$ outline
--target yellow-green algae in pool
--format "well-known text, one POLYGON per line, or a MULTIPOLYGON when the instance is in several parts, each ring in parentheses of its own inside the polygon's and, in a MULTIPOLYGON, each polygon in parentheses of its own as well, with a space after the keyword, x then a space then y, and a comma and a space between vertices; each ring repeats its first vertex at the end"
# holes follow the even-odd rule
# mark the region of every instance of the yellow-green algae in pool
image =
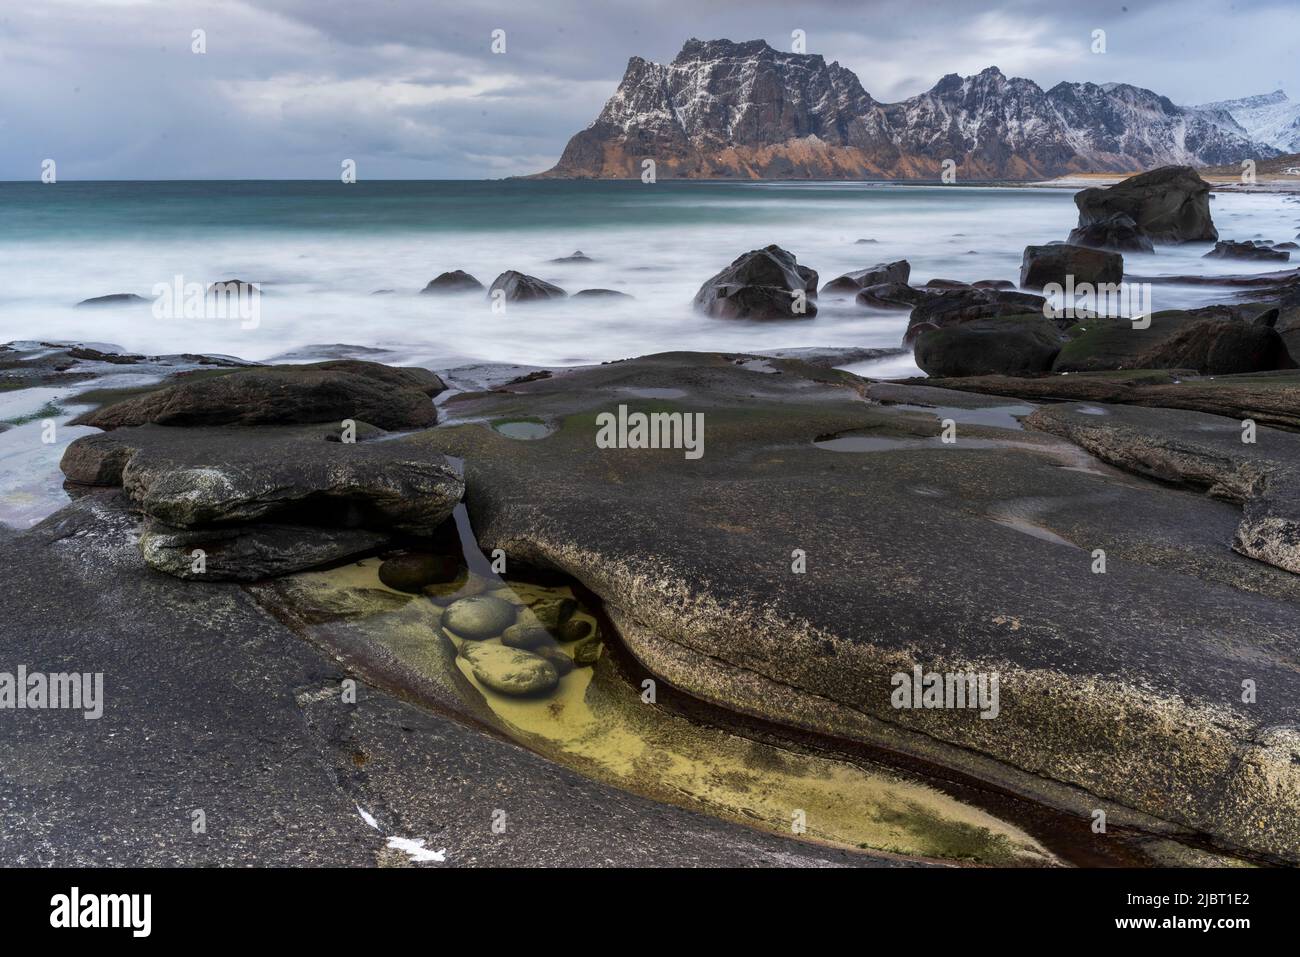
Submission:
MULTIPOLYGON (((1051 864, 1056 859, 1024 831, 931 787, 879 770, 868 770, 853 763, 757 741, 684 718, 642 700, 642 694, 598 660, 596 667, 577 667, 562 677, 554 690, 541 697, 511 697, 482 685, 464 657, 456 654, 455 666, 497 717, 503 730, 515 740, 588 776, 660 799, 788 835, 799 821, 806 829, 804 836, 829 843, 916 856, 994 864, 1051 864)), ((423 671, 445 667, 446 655, 436 653, 431 643, 450 642, 459 651, 466 641, 438 626, 443 608, 426 597, 391 593, 411 600, 398 614, 375 602, 375 613, 351 622, 407 664, 423 671)), ((369 559, 352 565, 297 576, 297 597, 311 596, 325 604, 357 606, 336 592, 390 592, 377 578, 378 559, 369 559)), ((480 579, 476 590, 524 607, 541 598, 574 597, 570 588, 480 579)), ((580 606, 574 617, 595 623, 594 617, 580 606)), ((449 675, 431 675, 446 687, 449 675)), ((576 642, 559 646, 571 655, 576 642)), ((499 636, 477 644, 500 644, 499 636)))

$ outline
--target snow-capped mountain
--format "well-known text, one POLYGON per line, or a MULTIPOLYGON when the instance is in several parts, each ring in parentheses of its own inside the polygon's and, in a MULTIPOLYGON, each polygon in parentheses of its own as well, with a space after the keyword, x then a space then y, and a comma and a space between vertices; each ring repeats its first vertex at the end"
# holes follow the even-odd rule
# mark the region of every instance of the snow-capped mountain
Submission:
POLYGON ((1290 100, 1283 90, 1270 93, 1200 105, 1192 108, 1217 117, 1215 121, 1222 128, 1245 135, 1254 140, 1276 148, 1284 153, 1300 153, 1300 103, 1290 100), (1223 114, 1228 118, 1226 123, 1222 118, 1223 114))
POLYGON ((669 65, 633 57, 617 90, 591 126, 572 137, 557 165, 543 176, 615 178, 640 176, 644 159, 654 159, 657 176, 699 178, 784 178, 939 177, 947 160, 954 161, 959 179, 1041 178, 1085 171, 1133 171, 1163 165, 1209 165, 1277 154, 1228 126, 1224 116, 1179 106, 1150 91, 1123 84, 1060 83, 1047 92, 1030 80, 1005 76, 993 66, 972 77, 944 76, 930 91, 890 105, 874 100, 851 71, 818 55, 781 52, 761 40, 740 43, 691 39, 669 65))

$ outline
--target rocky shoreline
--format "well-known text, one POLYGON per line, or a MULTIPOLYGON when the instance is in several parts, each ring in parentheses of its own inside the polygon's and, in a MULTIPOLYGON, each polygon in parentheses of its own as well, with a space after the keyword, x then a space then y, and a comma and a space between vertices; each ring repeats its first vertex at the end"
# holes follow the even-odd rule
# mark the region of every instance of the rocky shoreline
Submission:
MULTIPOLYGON (((765 355, 670 352, 569 370, 426 370, 348 358, 266 366, 228 357, 124 355, 103 344, 14 343, 0 348, 1 395, 65 396, 5 424, 26 431, 63 416, 62 491, 32 492, 50 514, 25 531, 0 530, 11 655, 116 677, 116 759, 95 752, 99 728, 27 721, 0 749, 10 766, 29 767, 54 734, 71 736, 57 765, 80 793, 109 781, 88 826, 12 779, 0 807, 13 820, 57 818, 57 860, 93 861, 100 832, 119 862, 403 862, 347 804, 448 851, 451 863, 634 862, 893 864, 902 858, 1026 864, 1067 863, 1080 842, 1148 863, 1300 863, 1300 685, 1294 667, 1300 621, 1300 270, 1221 280, 1207 307, 1148 315, 1053 314, 1052 284, 1131 284, 1124 252, 1169 242, 1216 242, 1223 257, 1290 259, 1284 243, 1219 241, 1202 181, 1178 168, 1079 194, 1080 224, 1068 241, 1028 247, 1019 281, 912 283, 907 261, 881 263, 827 281, 777 245, 744 254, 701 286, 701 321, 815 320, 819 297, 909 314, 905 343, 931 378, 885 383, 835 369, 866 354, 843 349, 765 355), (219 839, 187 842, 182 809, 173 835, 147 835, 112 806, 134 788, 216 803, 242 823, 219 839), (915 673, 997 676, 993 707, 899 706, 896 677, 915 673), (511 773, 532 796, 529 837, 493 844, 491 783, 511 773), (1052 828, 977 811, 936 784, 935 773, 1051 811, 1052 828), (700 415, 701 456, 684 455, 680 441, 601 443, 602 415, 666 429, 700 415), (705 719, 685 722, 637 696, 633 679, 661 682, 705 719), (302 822, 274 837, 236 804, 251 774, 255 810, 302 822), (715 761, 754 781, 747 791, 692 772, 715 761), (888 773, 831 754, 835 740, 882 757, 888 773), (579 837, 569 827, 582 806, 609 822, 579 837), (840 803, 856 791, 882 803, 866 818, 840 803), (433 784, 425 770, 452 762, 457 786, 433 784), (608 741, 635 741, 639 760, 623 766, 608 741), (553 794, 557 775, 583 796, 569 807, 553 794), (348 677, 362 679, 361 701, 339 702, 348 677), (474 791, 479 824, 453 806, 474 791), (759 722, 775 743, 746 737, 746 722, 759 722), (803 774, 772 770, 782 761, 808 762, 803 774), (539 586, 511 568, 555 576, 539 586), (813 795, 812 778, 843 782, 813 795), (784 837, 797 810, 807 829, 784 837)), ((522 303, 568 295, 534 277, 507 271, 490 287, 451 271, 429 285, 522 303)), ((7 849, 35 863, 43 852, 5 826, 7 849)))

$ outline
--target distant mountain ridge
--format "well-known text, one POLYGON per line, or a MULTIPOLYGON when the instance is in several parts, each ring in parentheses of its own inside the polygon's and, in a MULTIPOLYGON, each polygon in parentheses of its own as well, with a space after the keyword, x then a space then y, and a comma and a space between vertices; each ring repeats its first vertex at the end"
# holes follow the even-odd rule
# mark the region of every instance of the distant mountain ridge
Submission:
POLYGON ((851 71, 818 55, 780 52, 761 40, 742 42, 691 39, 668 65, 633 56, 619 85, 593 124, 571 138, 556 166, 540 176, 562 178, 623 178, 640 176, 642 159, 655 159, 657 176, 687 178, 939 178, 945 160, 953 159, 960 179, 1037 179, 1079 172, 1126 172, 1164 165, 1212 165, 1277 154, 1230 125, 1232 117, 1179 106, 1154 92, 1125 84, 1061 83, 1046 92, 1031 80, 1004 76, 995 66, 969 77, 947 74, 929 91, 894 104, 875 101, 851 71))
POLYGON ((1221 127, 1277 149, 1285 153, 1300 153, 1300 103, 1290 100, 1285 92, 1279 89, 1269 93, 1199 105, 1191 108, 1212 116, 1221 127), (1226 113, 1227 121, 1222 118, 1226 113))

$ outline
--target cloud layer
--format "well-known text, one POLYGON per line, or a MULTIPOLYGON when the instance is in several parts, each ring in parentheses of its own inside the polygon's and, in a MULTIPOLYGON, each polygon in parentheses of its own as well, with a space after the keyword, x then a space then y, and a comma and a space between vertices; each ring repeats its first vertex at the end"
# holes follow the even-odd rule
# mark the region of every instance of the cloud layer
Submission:
POLYGON ((55 158, 61 179, 246 178, 334 178, 344 159, 354 159, 361 178, 490 178, 538 171, 553 164, 570 135, 590 123, 618 82, 630 55, 669 60, 688 37, 764 40, 788 49, 792 30, 805 30, 809 50, 850 67, 878 100, 896 100, 927 89, 944 73, 972 74, 991 64, 1049 86, 1063 79, 1130 82, 1153 89, 1178 102, 1202 102, 1285 88, 1300 97, 1300 8, 1293 0, 1090 3, 1042 1, 976 5, 968 0, 782 3, 765 0, 635 0, 446 3, 423 0, 377 0, 364 4, 326 0, 31 0, 0 15, 0 142, 0 179, 37 179, 42 159, 55 158), (1106 54, 1091 53, 1093 30, 1106 30, 1106 54), (491 51, 493 30, 505 30, 505 53, 491 51), (195 31, 203 31, 206 53, 193 52, 195 31))

